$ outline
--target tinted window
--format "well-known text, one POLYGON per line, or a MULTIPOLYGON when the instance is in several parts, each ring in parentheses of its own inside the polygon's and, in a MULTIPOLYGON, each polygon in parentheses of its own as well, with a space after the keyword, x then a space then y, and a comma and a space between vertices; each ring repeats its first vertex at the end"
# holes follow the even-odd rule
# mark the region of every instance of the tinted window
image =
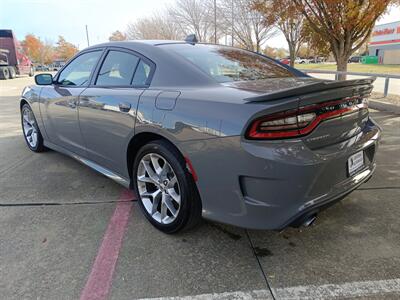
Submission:
POLYGON ((90 75, 96 64, 98 60, 101 55, 102 51, 95 51, 91 52, 85 53, 76 58, 70 63, 66 67, 60 74, 58 79, 58 83, 62 85, 78 86, 82 86, 87 85, 89 81, 90 75))
POLYGON ((150 65, 141 60, 138 65, 133 79, 133 85, 136 86, 144 86, 148 84, 148 80, 151 72, 151 68, 150 65))
POLYGON ((165 44, 159 46, 177 53, 194 64, 219 82, 240 81, 257 80, 270 78, 291 77, 295 77, 289 70, 270 59, 252 52, 230 47, 199 44, 194 45, 188 44, 165 44))
POLYGON ((110 51, 107 56, 102 66, 96 81, 96 85, 102 85, 119 86, 130 85, 135 71, 136 66, 139 60, 139 58, 134 55, 125 52, 115 51, 110 51))
POLYGON ((11 38, 13 37, 12 32, 11 30, 0 30, 0 37, 3 38, 11 38))

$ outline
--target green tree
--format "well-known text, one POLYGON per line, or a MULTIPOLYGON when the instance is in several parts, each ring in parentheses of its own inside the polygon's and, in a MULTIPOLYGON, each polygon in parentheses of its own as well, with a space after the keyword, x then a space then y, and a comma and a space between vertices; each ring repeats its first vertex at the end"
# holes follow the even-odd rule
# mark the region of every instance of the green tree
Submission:
POLYGON ((329 43, 326 42, 321 36, 322 35, 315 34, 315 33, 311 28, 307 20, 304 22, 303 29, 303 35, 304 39, 303 42, 307 44, 307 48, 309 48, 314 56, 321 56, 328 57, 331 53, 331 49, 329 43))
MULTIPOLYGON (((385 12, 392 0, 293 0, 296 7, 303 15, 307 20, 311 30, 329 44, 330 49, 333 54, 337 64, 337 71, 347 71, 347 63, 350 56, 363 45, 370 35, 377 19, 385 12)), ((342 75, 338 78, 344 80, 347 77, 342 75)))
POLYGON ((46 41, 42 43, 41 54, 40 60, 41 64, 51 64, 54 60, 55 50, 52 42, 50 41, 46 41))
POLYGON ((126 34, 125 34, 118 30, 117 30, 113 32, 109 38, 109 41, 122 41, 127 39, 126 34))
POLYGON ((71 58, 73 56, 79 51, 77 47, 71 43, 66 41, 64 37, 63 36, 59 36, 59 37, 55 51, 56 53, 57 58, 65 60, 67 60, 71 58))
POLYGON ((286 49, 282 48, 275 48, 267 46, 266 46, 264 50, 263 51, 264 54, 272 58, 281 58, 286 57, 288 53, 286 49))
POLYGON ((54 56, 54 47, 50 41, 43 41, 39 38, 32 34, 27 34, 25 38, 21 43, 24 53, 33 61, 42 64, 48 64, 52 63, 54 56))
POLYGON ((43 46, 43 44, 39 38, 32 34, 27 34, 21 44, 22 47, 24 52, 32 61, 39 62, 41 58, 41 49, 43 46))
POLYGON ((294 65, 294 61, 304 40, 304 35, 303 26, 305 18, 297 9, 292 0, 255 0, 252 8, 263 14, 265 19, 268 24, 274 23, 285 37, 289 48, 290 64, 292 66, 294 65))

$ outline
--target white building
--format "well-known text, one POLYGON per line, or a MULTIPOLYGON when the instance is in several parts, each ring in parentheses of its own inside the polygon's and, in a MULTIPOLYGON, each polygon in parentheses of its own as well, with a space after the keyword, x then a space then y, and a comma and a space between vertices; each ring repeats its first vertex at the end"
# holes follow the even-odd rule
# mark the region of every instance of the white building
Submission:
POLYGON ((369 51, 369 55, 379 57, 379 63, 386 64, 400 64, 400 21, 396 21, 398 22, 394 22, 375 26, 373 30, 371 40, 368 45, 369 51))

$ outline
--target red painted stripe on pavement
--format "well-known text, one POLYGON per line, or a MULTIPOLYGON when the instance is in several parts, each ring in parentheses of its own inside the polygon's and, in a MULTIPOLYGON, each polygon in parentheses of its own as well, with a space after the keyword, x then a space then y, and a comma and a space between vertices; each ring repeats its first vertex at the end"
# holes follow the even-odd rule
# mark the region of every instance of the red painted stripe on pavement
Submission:
POLYGON ((110 290, 115 267, 119 254, 120 249, 122 245, 123 238, 129 219, 132 206, 132 203, 126 201, 136 199, 130 190, 124 190, 118 200, 126 202, 118 202, 113 215, 110 220, 102 242, 93 265, 85 286, 81 293, 80 300, 100 300, 107 299, 110 290))

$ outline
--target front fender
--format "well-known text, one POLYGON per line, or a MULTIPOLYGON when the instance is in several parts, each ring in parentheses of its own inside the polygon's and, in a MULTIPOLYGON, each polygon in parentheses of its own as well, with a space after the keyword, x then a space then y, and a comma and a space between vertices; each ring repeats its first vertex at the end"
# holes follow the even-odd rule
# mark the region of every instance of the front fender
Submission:
POLYGON ((42 135, 43 139, 47 139, 47 136, 45 128, 43 122, 41 113, 40 100, 40 96, 42 89, 42 87, 34 86, 26 86, 22 92, 22 93, 20 101, 20 109, 24 103, 28 103, 28 104, 31 108, 33 112, 38 125, 40 131, 42 135))

